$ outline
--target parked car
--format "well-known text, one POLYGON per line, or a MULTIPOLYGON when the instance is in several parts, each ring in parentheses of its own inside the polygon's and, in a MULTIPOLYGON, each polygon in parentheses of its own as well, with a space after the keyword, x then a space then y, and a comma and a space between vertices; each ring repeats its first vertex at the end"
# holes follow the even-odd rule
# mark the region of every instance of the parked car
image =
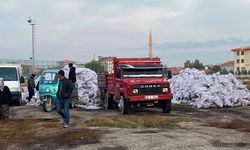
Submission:
MULTIPOLYGON (((59 82, 58 73, 59 70, 46 70, 41 74, 40 79, 38 85, 39 96, 42 103, 43 109, 46 112, 51 112, 55 108, 57 101, 57 96, 56 96, 58 89, 59 82)), ((77 95, 73 94, 72 97, 70 106, 71 108, 75 108, 76 101, 77 99, 77 95)))
POLYGON ((3 78, 4 82, 5 85, 9 87, 10 91, 11 91, 12 99, 11 103, 17 104, 20 105, 21 103, 22 96, 21 95, 21 83, 24 83, 24 78, 22 76, 22 68, 20 64, 0 64, 0 77, 3 78))

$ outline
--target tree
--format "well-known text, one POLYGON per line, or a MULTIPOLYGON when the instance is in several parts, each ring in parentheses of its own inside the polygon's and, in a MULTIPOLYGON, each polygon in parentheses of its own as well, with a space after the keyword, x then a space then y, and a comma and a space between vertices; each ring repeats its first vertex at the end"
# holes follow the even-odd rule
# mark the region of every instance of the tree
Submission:
POLYGON ((188 60, 184 63, 184 67, 187 68, 195 68, 200 70, 205 68, 204 67, 203 63, 202 63, 197 59, 193 62, 192 62, 189 60, 188 60))
POLYGON ((104 72, 104 67, 100 65, 100 64, 95 61, 92 61, 87 63, 86 62, 85 67, 90 69, 96 72, 96 73, 100 73, 104 72))
POLYGON ((230 70, 229 73, 234 74, 235 74, 233 70, 230 70))
POLYGON ((248 72, 249 76, 250 74, 250 69, 248 72))
POLYGON ((192 66, 190 65, 192 65, 190 60, 187 60, 184 64, 184 68, 191 68, 192 66))
POLYGON ((196 59, 193 64, 193 68, 200 69, 198 70, 204 69, 204 67, 203 63, 202 63, 197 59, 196 59))
POLYGON ((31 66, 27 65, 22 65, 23 71, 23 76, 28 77, 30 76, 31 70, 31 66))
POLYGON ((221 67, 218 65, 214 65, 212 68, 212 73, 216 73, 221 71, 221 67))
POLYGON ((242 71, 241 71, 243 75, 247 75, 247 73, 248 73, 246 69, 242 69, 242 71))
POLYGON ((222 69, 221 69, 220 73, 223 74, 228 74, 229 72, 224 68, 222 69))

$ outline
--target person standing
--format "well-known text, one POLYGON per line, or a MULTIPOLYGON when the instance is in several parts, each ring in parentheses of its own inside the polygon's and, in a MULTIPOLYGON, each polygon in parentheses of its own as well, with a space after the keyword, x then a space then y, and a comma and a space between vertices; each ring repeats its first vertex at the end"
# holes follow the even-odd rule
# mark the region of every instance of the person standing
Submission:
POLYGON ((31 74, 30 78, 28 80, 28 89, 29 95, 28 100, 30 101, 35 94, 34 87, 35 89, 35 74, 31 74))
POLYGON ((72 66, 74 65, 71 63, 69 63, 69 69, 70 67, 69 76, 69 81, 70 79, 72 83, 75 83, 76 81, 76 68, 72 66))
POLYGON ((64 128, 68 128, 69 126, 69 121, 70 117, 69 112, 70 98, 73 90, 72 85, 72 84, 71 80, 67 79, 64 74, 65 74, 63 70, 60 70, 58 73, 59 79, 60 79, 58 88, 57 97, 58 98, 57 103, 57 112, 63 119, 63 126, 64 128))
POLYGON ((3 79, 1 77, 0 79, 0 119, 8 119, 9 117, 9 107, 11 100, 11 93, 9 88, 7 87, 9 86, 5 86, 4 83, 3 79))
POLYGON ((71 102, 73 100, 72 97, 73 97, 77 95, 76 84, 76 69, 77 68, 73 67, 73 63, 69 63, 69 69, 70 67, 69 74, 69 78, 67 79, 71 80, 73 88, 73 91, 71 96, 71 102))

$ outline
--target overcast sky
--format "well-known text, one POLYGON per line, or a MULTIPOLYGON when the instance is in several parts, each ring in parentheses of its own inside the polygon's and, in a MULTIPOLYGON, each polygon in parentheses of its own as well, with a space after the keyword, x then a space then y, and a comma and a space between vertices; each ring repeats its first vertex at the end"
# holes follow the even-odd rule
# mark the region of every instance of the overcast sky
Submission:
POLYGON ((236 47, 250 45, 250 0, 0 0, 0 58, 27 59, 31 56, 31 26, 26 22, 29 16, 36 19, 37 24, 36 31, 36 58, 40 60, 56 60, 71 59, 86 62, 92 59, 94 54, 98 56, 139 57, 147 57, 148 34, 151 27, 153 38, 153 52, 154 56, 160 56, 164 64, 171 66, 176 66, 183 65, 184 61, 188 59, 199 59, 206 64, 219 64, 234 58, 230 49, 236 47))

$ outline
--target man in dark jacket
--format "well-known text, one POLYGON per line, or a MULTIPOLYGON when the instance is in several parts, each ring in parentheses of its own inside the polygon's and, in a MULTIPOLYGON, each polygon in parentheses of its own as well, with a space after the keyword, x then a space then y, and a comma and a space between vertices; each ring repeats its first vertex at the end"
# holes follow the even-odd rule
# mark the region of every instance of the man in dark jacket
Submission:
POLYGON ((73 90, 72 83, 69 79, 65 78, 63 69, 58 72, 59 79, 60 79, 58 88, 57 97, 58 98, 57 103, 57 113, 62 116, 64 122, 63 125, 64 128, 68 128, 69 126, 69 117, 70 119, 69 112, 70 98, 73 90))
POLYGON ((72 83, 75 83, 76 81, 76 68, 72 66, 74 65, 71 63, 69 63, 69 69, 70 67, 69 76, 69 81, 70 79, 72 83))
POLYGON ((35 74, 31 74, 30 78, 28 80, 28 89, 29 95, 28 100, 30 101, 35 94, 34 90, 35 86, 35 74))
POLYGON ((4 85, 4 82, 2 78, 0 78, 0 119, 8 119, 9 117, 9 107, 11 100, 11 93, 8 87, 4 85))

